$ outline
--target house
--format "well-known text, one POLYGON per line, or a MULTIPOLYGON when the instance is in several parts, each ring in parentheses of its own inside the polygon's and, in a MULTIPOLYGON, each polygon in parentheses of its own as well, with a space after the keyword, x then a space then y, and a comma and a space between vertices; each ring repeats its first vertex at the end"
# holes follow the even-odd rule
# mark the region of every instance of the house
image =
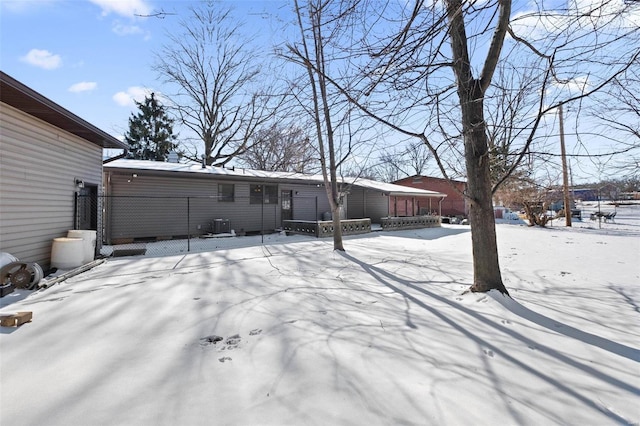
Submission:
MULTIPOLYGON (((392 182, 395 184, 408 187, 426 189, 446 194, 446 199, 443 200, 442 205, 441 215, 445 216, 468 217, 469 207, 466 198, 462 195, 466 189, 466 182, 425 176, 419 175, 412 176, 392 182)), ((399 202, 398 211, 401 213, 405 213, 404 200, 400 199, 399 202)), ((418 213, 425 210, 426 206, 420 206, 418 213)))
MULTIPOLYGON (((196 163, 180 163, 119 159, 104 164, 105 211, 105 244, 116 244, 145 239, 167 239, 230 231, 250 233, 283 228, 284 221, 304 221, 313 222, 331 219, 330 208, 322 176, 293 173, 214 167, 196 163)), ((395 215, 394 207, 397 198, 410 199, 422 206, 429 206, 429 211, 437 211, 446 194, 357 178, 345 178, 340 183, 342 198, 341 220, 369 218, 371 223, 382 223, 383 218, 395 215)))
POLYGON ((6 74, 0 71, 0 252, 8 252, 24 262, 35 262, 45 268, 49 266, 53 239, 67 235, 69 229, 91 229, 99 231, 101 206, 96 202, 100 202, 102 174, 102 148, 127 148, 123 143, 6 74), (77 194, 85 195, 81 200, 77 194))

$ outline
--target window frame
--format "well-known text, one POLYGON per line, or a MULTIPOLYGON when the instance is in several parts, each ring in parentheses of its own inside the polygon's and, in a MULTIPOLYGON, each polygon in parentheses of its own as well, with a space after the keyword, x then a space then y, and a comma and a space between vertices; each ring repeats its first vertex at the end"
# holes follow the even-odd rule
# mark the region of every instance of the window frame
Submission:
POLYGON ((278 204, 278 185, 256 184, 250 184, 250 204, 278 204))
POLYGON ((235 184, 231 183, 218 183, 218 202, 235 202, 235 184), (228 192, 230 186, 230 190, 231 188, 230 195, 228 192), (222 190, 226 187, 226 191, 222 190))

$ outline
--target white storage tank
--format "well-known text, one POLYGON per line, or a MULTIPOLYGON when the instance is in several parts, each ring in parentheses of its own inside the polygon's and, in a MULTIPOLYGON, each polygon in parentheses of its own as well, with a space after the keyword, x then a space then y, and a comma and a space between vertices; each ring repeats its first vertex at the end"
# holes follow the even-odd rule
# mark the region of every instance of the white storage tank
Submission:
POLYGON ((61 237, 59 238, 54 238, 53 243, 51 257, 51 266, 63 270, 73 269, 83 265, 84 257, 84 251, 83 240, 80 238, 75 238, 61 237))
POLYGON ((81 238, 83 241, 83 264, 89 263, 94 260, 95 254, 97 231, 93 230, 69 230, 67 234, 67 238, 81 238))

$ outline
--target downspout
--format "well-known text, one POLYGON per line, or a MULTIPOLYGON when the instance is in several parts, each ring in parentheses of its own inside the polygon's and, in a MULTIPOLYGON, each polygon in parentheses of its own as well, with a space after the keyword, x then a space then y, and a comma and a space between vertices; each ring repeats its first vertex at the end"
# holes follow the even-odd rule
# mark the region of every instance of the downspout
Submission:
POLYGON ((440 197, 439 203, 438 204, 439 208, 439 212, 438 213, 441 218, 442 216, 442 212, 441 214, 442 209, 441 205, 442 205, 443 200, 444 202, 444 197, 440 197))

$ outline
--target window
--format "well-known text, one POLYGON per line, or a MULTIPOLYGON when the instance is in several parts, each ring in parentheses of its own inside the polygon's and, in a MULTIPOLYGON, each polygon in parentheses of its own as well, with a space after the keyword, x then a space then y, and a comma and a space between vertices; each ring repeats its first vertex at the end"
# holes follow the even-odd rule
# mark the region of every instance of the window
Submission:
POLYGON ((266 185, 264 186, 265 190, 265 204, 277 204, 278 202, 278 190, 277 186, 273 185, 266 185))
POLYGON ((234 202, 234 184, 218 184, 218 201, 221 202, 234 202))
POLYGON ((276 185, 250 185, 250 204, 261 204, 264 199, 264 204, 273 204, 278 202, 278 190, 276 185))

